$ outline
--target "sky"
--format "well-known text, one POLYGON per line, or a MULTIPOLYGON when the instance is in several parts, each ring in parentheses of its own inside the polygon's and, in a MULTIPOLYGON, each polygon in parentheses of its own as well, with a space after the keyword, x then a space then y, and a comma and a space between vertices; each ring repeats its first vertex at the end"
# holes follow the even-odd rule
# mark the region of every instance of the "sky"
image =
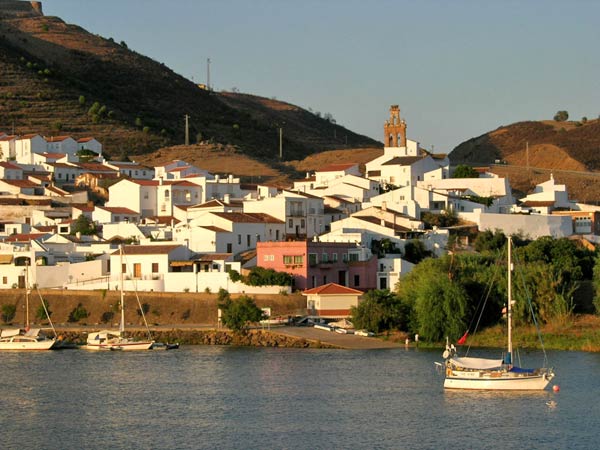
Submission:
POLYGON ((170 67, 176 72, 198 83, 207 82, 207 61, 210 57, 210 85, 216 90, 233 90, 281 100, 315 111, 332 114, 338 124, 383 142, 383 123, 389 116, 389 106, 397 103, 407 124, 407 137, 436 152, 447 153, 463 141, 517 121, 551 119, 558 110, 568 110, 570 119, 597 118, 600 113, 600 1, 510 0, 372 0, 44 0, 44 14, 57 16, 90 32, 125 42, 130 48, 170 67))

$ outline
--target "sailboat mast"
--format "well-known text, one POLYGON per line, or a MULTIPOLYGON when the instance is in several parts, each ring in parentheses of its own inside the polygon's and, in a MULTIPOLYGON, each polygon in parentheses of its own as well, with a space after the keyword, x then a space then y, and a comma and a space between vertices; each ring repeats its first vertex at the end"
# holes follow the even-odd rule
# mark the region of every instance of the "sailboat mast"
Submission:
POLYGON ((28 276, 29 270, 29 261, 26 261, 25 272, 25 288, 26 306, 25 327, 26 330, 29 330, 29 280, 28 276))
POLYGON ((512 364, 512 354, 513 350, 512 335, 512 239, 510 235, 508 238, 508 269, 507 280, 508 284, 507 289, 508 297, 507 312, 508 338, 506 364, 512 364))
POLYGON ((120 323, 119 330, 122 334, 124 331, 125 318, 124 307, 124 285, 123 287, 124 279, 123 256, 123 248, 122 243, 119 248, 120 250, 120 306, 121 318, 120 323))

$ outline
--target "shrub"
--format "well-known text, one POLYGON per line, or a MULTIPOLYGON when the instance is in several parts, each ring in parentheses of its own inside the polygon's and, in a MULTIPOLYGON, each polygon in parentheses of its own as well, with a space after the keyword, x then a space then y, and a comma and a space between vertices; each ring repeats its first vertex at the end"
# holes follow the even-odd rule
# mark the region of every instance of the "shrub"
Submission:
POLYGON ((16 305, 12 304, 4 304, 6 305, 2 305, 1 312, 2 319, 4 323, 9 323, 13 320, 16 313, 16 305))
POLYGON ((142 303, 141 308, 142 309, 138 308, 137 311, 139 317, 140 315, 140 317, 147 314, 148 313, 150 309, 150 305, 147 303, 142 303))
POLYGON ((36 312, 35 318, 39 320, 47 320, 52 313, 49 308, 48 302, 46 300, 42 300, 43 304, 39 306, 36 312))
POLYGON ((80 302, 77 307, 73 309, 70 313, 67 322, 72 323, 77 322, 88 317, 90 315, 80 302))
POLYGON ((111 323, 114 317, 114 312, 112 311, 105 311, 101 316, 101 322, 104 323, 111 323))

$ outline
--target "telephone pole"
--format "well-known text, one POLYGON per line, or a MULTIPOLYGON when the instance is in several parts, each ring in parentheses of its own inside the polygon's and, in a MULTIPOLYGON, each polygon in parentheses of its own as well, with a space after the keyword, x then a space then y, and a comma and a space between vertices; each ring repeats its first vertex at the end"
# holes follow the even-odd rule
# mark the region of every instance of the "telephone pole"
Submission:
POLYGON ((206 87, 207 85, 207 91, 211 92, 210 91, 211 89, 210 86, 210 62, 211 62, 210 58, 207 58, 207 82, 206 87))
POLYGON ((279 129, 279 159, 282 160, 283 156, 282 150, 283 138, 283 129, 281 126, 279 129))
POLYGON ((190 116, 186 114, 184 117, 185 117, 185 145, 188 146, 189 144, 189 120, 190 116))

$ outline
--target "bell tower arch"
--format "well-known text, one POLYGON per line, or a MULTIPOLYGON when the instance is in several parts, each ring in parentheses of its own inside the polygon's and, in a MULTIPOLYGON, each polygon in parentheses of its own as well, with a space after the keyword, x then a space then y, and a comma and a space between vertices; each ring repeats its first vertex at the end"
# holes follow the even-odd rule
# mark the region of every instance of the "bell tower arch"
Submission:
POLYGON ((406 123, 400 116, 400 109, 398 105, 391 105, 390 110, 390 117, 384 124, 384 145, 387 147, 406 147, 406 123))

